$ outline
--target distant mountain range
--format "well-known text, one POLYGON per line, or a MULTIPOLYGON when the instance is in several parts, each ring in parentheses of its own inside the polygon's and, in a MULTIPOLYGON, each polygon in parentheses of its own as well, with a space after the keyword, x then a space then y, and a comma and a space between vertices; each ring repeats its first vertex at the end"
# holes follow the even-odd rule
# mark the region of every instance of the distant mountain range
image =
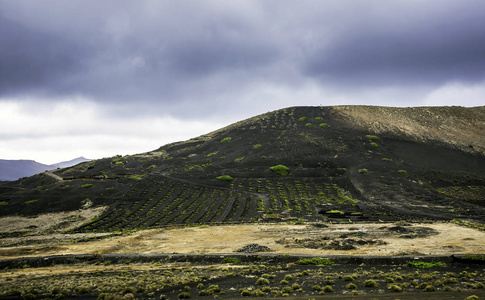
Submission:
POLYGON ((51 170, 59 168, 66 168, 84 162, 90 161, 92 160, 83 157, 79 157, 72 160, 60 162, 55 164, 49 165, 39 163, 33 160, 6 160, 0 159, 0 181, 13 181, 23 177, 26 177, 41 173, 47 170, 51 170))

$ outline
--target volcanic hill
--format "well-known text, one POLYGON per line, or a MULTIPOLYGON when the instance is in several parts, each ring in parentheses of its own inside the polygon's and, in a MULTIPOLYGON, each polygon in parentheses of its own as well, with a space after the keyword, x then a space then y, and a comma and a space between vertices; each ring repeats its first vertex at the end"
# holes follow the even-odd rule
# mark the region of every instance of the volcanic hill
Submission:
POLYGON ((16 181, 0 185, 0 215, 35 215, 41 213, 74 210, 97 206, 108 206, 104 213, 79 229, 79 231, 106 231, 123 229, 156 227, 174 224, 204 224, 222 222, 297 220, 405 220, 414 221, 463 219, 481 221, 485 220, 485 106, 472 108, 446 107, 397 108, 360 106, 337 106, 333 107, 292 107, 271 112, 241 121, 211 133, 186 141, 166 145, 154 151, 136 155, 106 158, 79 164, 72 167, 50 171, 16 181))

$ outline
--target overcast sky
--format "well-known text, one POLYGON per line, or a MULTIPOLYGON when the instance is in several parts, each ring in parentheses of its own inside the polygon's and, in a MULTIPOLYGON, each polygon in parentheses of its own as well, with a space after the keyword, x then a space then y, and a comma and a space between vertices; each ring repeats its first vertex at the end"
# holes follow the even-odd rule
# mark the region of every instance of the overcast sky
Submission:
POLYGON ((156 1, 44 0, 0 0, 0 159, 33 159, 43 163, 53 163, 81 156, 96 158, 146 152, 171 142, 188 139, 260 113, 296 105, 330 105, 355 104, 397 106, 449 105, 476 106, 485 105, 485 0, 398 1, 386 0, 286 1, 282 0, 156 1))

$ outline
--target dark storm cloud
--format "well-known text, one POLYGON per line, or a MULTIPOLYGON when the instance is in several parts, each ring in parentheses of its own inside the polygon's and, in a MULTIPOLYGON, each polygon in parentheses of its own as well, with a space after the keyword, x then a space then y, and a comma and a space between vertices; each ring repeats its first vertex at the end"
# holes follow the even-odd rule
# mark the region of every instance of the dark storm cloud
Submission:
POLYGON ((11 21, 0 14, 0 95, 23 92, 33 89, 53 88, 55 81, 59 80, 73 72, 83 72, 82 66, 78 58, 80 56, 86 55, 84 47, 78 44, 69 42, 60 36, 35 30, 35 28, 31 28, 25 27, 21 24, 11 21))
POLYGON ((340 32, 341 36, 335 37, 331 44, 310 55, 305 67, 306 75, 339 83, 372 85, 395 84, 403 85, 412 84, 441 84, 450 81, 481 82, 485 77, 485 2, 470 1, 451 3, 439 3, 442 7, 435 5, 404 7, 398 7, 393 11, 391 7, 386 11, 364 13, 354 21, 350 21, 353 25, 340 32))
MULTIPOLYGON (((423 4, 417 1, 228 1, 0 1, 0 99, 10 95, 38 95, 58 98, 80 95, 109 104, 137 103, 137 108, 151 107, 151 111, 167 110, 209 113, 222 103, 245 101, 244 95, 255 92, 262 86, 297 87, 311 81, 340 92, 362 88, 371 89, 389 85, 407 88, 412 84, 434 87, 450 81, 479 82, 485 79, 485 3, 481 1, 444 1, 423 4)), ((129 114, 133 109, 127 105, 129 114)))

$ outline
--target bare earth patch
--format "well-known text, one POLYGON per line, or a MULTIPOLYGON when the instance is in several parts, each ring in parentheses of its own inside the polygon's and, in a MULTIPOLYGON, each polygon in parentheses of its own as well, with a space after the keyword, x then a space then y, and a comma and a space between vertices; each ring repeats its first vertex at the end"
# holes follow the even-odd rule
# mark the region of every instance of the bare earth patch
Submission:
MULTIPOLYGON (((193 254, 232 253, 249 244, 255 243, 269 247, 273 253, 319 255, 369 255, 376 256, 399 255, 443 255, 485 253, 485 245, 479 241, 485 240, 485 232, 450 223, 410 224, 402 225, 391 223, 367 224, 331 224, 320 226, 311 225, 267 224, 229 225, 144 230, 128 235, 107 237, 103 239, 80 242, 68 242, 74 235, 58 234, 49 240, 48 236, 41 236, 46 240, 36 245, 5 247, 0 247, 0 258, 11 258, 23 256, 33 256, 71 254, 150 254, 173 253, 193 254)), ((16 238, 24 240, 42 238, 34 236, 16 238)))

